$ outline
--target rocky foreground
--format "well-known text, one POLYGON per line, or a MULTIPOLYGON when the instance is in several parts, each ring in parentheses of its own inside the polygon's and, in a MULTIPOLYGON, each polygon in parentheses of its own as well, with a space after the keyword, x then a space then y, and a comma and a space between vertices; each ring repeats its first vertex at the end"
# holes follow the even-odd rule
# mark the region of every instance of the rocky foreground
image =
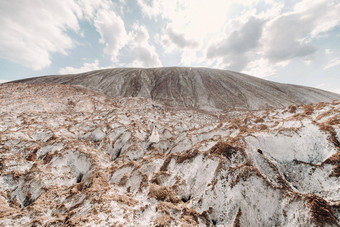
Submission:
POLYGON ((340 226, 340 101, 296 106, 273 110, 235 112, 221 115, 215 115, 188 109, 180 110, 168 107, 148 98, 126 98, 114 99, 86 89, 63 85, 44 85, 2 84, 0 91, 0 226, 340 226), (152 122, 157 125, 160 138, 158 143, 149 143, 152 122))

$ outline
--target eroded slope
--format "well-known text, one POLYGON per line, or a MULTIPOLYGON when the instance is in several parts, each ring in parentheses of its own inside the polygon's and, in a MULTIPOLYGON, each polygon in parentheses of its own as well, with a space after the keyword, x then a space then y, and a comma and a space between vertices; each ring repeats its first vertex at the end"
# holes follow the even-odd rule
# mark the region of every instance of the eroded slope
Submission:
POLYGON ((148 69, 132 68, 108 69, 72 75, 49 76, 25 79, 17 82, 41 84, 52 83, 76 85, 80 85, 103 93, 111 97, 143 97, 153 99, 174 107, 182 106, 211 111, 228 111, 237 109, 256 110, 262 109, 270 107, 275 108, 281 108, 293 105, 332 101, 340 98, 340 95, 313 88, 272 82, 243 74, 224 70, 220 70, 205 68, 199 68, 170 67, 166 68, 152 68, 148 69))

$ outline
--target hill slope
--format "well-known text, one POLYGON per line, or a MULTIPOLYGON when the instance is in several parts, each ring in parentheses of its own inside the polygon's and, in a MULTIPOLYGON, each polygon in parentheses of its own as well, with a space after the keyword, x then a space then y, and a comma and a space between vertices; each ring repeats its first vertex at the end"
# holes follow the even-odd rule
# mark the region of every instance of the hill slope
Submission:
POLYGON ((242 109, 255 110, 269 107, 274 108, 279 108, 291 105, 315 103, 323 101, 328 102, 336 99, 340 99, 340 95, 313 88, 272 82, 242 74, 228 71, 204 68, 190 68, 170 67, 168 68, 160 68, 140 69, 136 68, 114 69, 108 69, 78 74, 70 75, 49 76, 25 79, 16 82, 44 84, 51 83, 78 85, 98 91, 112 97, 142 97, 151 98, 171 106, 181 106, 190 107, 207 110, 222 110, 227 111, 235 109, 242 109))

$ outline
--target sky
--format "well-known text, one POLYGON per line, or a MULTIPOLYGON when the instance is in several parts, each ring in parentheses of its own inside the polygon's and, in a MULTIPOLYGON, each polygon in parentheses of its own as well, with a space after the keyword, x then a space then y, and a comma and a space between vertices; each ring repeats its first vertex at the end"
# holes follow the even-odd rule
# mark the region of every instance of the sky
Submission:
POLYGON ((288 0, 277 1, 271 0, 109 0, 0 0, 0 82, 15 80, 34 76, 77 73, 106 68, 127 67, 163 67, 172 66, 217 68, 240 72, 272 81, 309 86, 340 93, 340 0, 304 0, 300 1, 288 0))

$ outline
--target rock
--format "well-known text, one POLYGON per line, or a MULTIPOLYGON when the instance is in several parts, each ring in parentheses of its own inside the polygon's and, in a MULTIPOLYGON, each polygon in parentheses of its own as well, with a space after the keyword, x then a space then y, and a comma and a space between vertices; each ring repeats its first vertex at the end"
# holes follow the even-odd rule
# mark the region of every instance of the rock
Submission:
POLYGON ((43 142, 47 142, 48 140, 52 138, 53 134, 54 133, 48 132, 37 132, 33 134, 32 137, 35 140, 43 142))
POLYGON ((106 135, 101 129, 102 128, 99 128, 95 129, 92 133, 92 139, 95 143, 96 142, 103 140, 106 135))

